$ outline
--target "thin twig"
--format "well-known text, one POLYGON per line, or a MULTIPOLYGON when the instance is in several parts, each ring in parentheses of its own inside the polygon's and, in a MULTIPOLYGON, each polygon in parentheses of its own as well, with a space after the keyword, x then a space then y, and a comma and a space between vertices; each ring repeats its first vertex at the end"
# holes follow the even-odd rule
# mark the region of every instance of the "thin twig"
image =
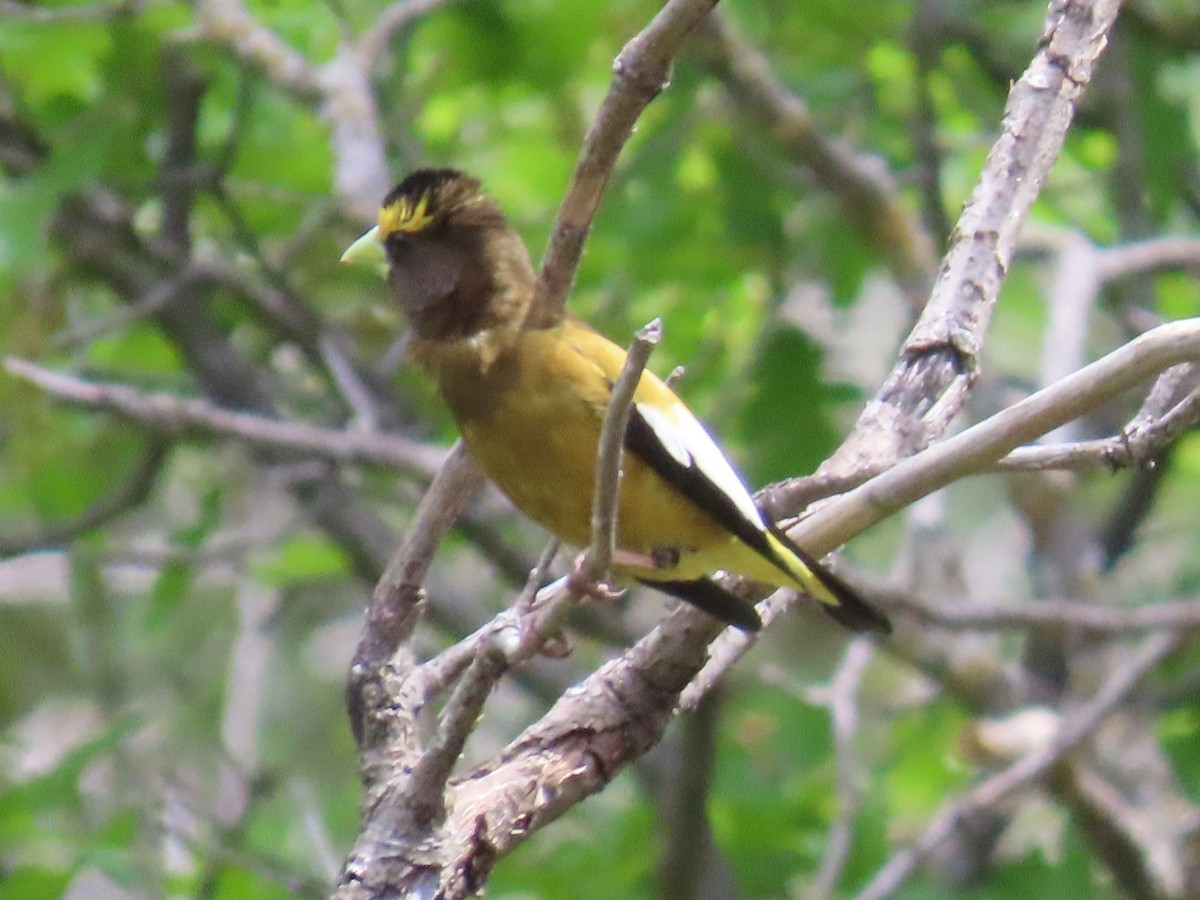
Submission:
POLYGON ((242 59, 264 72, 273 82, 306 102, 319 103, 322 98, 317 67, 275 33, 253 18, 241 0, 197 0, 194 4, 196 23, 203 37, 228 45, 242 59))
POLYGON ((304 423, 281 421, 247 413, 231 411, 199 398, 181 398, 170 394, 145 392, 122 384, 90 382, 46 369, 22 359, 7 357, 4 366, 10 374, 26 379, 54 396, 86 407, 113 412, 157 433, 170 436, 232 437, 263 448, 294 450, 343 463, 359 463, 385 466, 426 479, 434 477, 446 458, 445 451, 395 435, 324 428, 304 423))
POLYGON ((829 830, 825 852, 811 886, 805 895, 808 900, 823 900, 833 896, 843 873, 852 843, 854 822, 860 809, 863 796, 863 775, 854 746, 858 729, 858 712, 857 695, 861 681, 874 652, 874 645, 866 638, 857 638, 848 645, 828 690, 830 711, 832 720, 836 776, 837 814, 829 830))
POLYGON ((598 442, 596 478, 593 494, 591 521, 591 541, 582 574, 594 582, 607 579, 616 547, 618 500, 624 444, 632 412, 635 394, 650 355, 661 339, 662 323, 657 317, 637 332, 627 354, 621 371, 613 386, 598 442))
MULTIPOLYGON (((1048 317, 1042 340, 1042 349, 1038 382, 1043 386, 1055 383, 1082 366, 1087 360, 1091 315, 1103 284, 1099 276, 1094 245, 1083 235, 1073 231, 1059 246, 1052 279, 1046 298, 1048 317)), ((1059 427, 1045 436, 1047 442, 1064 442, 1075 439, 1079 430, 1076 421, 1059 427)))
POLYGON ((1093 697, 1062 723, 1056 736, 1045 746, 1028 754, 942 809, 914 845, 897 852, 854 900, 883 900, 898 890, 924 860, 952 834, 960 822, 978 811, 994 807, 1007 797, 1033 783, 1089 736, 1153 668, 1159 664, 1178 644, 1178 637, 1173 635, 1154 635, 1145 639, 1133 652, 1124 664, 1110 675, 1093 697))
POLYGON ((418 18, 441 6, 448 5, 456 0, 397 0, 381 11, 370 26, 358 39, 358 50, 365 67, 369 69, 371 65, 379 59, 393 36, 418 18))
POLYGON ((476 652, 454 690, 439 718, 436 736, 414 762, 410 784, 406 793, 409 801, 416 807, 427 800, 441 802, 450 775, 478 721, 484 705, 492 690, 510 665, 504 655, 486 642, 476 646, 476 652))
POLYGON ((1112 608, 1078 601, 1045 599, 1034 602, 1015 602, 995 605, 956 601, 946 597, 936 606, 909 592, 882 585, 866 586, 863 579, 855 577, 853 581, 890 612, 906 612, 927 623, 953 631, 993 631, 1041 628, 1048 626, 1070 627, 1082 632, 1112 635, 1133 634, 1159 630, 1185 631, 1200 628, 1200 598, 1151 604, 1129 609, 1112 608))
POLYGON ((327 333, 319 336, 318 343, 325 366, 346 405, 353 411, 352 429, 356 431, 377 432, 379 427, 379 417, 371 391, 362 381, 345 351, 341 348, 341 343, 333 333, 327 333))
POLYGON ((1099 272, 1105 281, 1109 281, 1138 276, 1150 272, 1170 271, 1178 269, 1200 271, 1200 239, 1180 236, 1166 236, 1133 243, 1128 243, 1098 251, 1097 261, 1099 272))
POLYGON ((0 535, 0 559, 36 550, 46 550, 66 545, 76 537, 109 522, 125 512, 141 506, 150 495, 158 474, 167 458, 169 449, 167 442, 157 438, 151 442, 123 485, 110 495, 92 504, 78 516, 69 520, 46 523, 24 534, 0 535))
POLYGON ((135 14, 146 4, 140 0, 117 0, 111 3, 97 3, 72 6, 50 8, 19 3, 14 0, 0 0, 0 18, 31 22, 40 25, 45 25, 74 22, 106 21, 135 14))
MULTIPOLYGON (((554 592, 536 604, 533 610, 530 635, 542 642, 558 635, 567 616, 581 598, 579 583, 595 585, 607 580, 616 548, 617 521, 621 468, 625 436, 632 411, 634 395, 651 353, 661 338, 661 322, 656 318, 637 332, 627 354, 621 371, 613 386, 601 429, 597 451, 596 481, 593 490, 590 544, 577 567, 576 577, 567 579, 562 590, 554 592)), ((513 651, 518 657, 526 654, 530 648, 522 647, 513 651)))
POLYGON ((118 331, 137 322, 151 318, 192 289, 211 282, 210 274, 203 266, 187 265, 171 276, 155 284, 141 295, 109 314, 73 323, 52 337, 49 347, 56 350, 84 345, 108 333, 118 331))

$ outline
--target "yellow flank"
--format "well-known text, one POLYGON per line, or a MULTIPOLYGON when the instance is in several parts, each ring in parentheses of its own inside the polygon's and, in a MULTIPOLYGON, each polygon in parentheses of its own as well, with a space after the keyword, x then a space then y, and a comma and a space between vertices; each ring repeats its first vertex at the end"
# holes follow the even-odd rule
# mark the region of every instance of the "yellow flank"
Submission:
MULTIPOLYGON (((457 419, 464 439, 478 464, 517 507, 569 545, 585 546, 590 538, 590 520, 599 434, 611 387, 624 362, 625 351, 576 320, 569 319, 557 328, 520 332, 513 346, 482 373, 479 358, 464 341, 453 350, 444 343, 413 346, 413 357, 433 374, 457 419)), ((647 556, 668 548, 678 552, 678 564, 672 568, 624 569, 622 573, 650 580, 692 580, 721 569, 775 585, 794 585, 835 606, 839 602, 782 542, 769 538, 790 571, 783 570, 730 533, 634 454, 625 452, 618 512, 618 549, 647 556)), ((657 377, 647 371, 638 385, 634 401, 667 410, 683 402, 657 377)))

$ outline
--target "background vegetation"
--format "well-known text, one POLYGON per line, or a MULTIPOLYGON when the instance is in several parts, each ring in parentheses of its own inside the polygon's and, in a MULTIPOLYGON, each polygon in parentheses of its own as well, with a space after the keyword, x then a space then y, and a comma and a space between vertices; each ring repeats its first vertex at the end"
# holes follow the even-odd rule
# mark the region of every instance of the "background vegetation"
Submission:
MULTIPOLYGON (((427 386, 403 367, 402 330, 377 279, 338 268, 340 250, 368 224, 389 182, 420 164, 455 165, 481 176, 539 256, 619 51, 660 9, 653 0, 400 0, 1 3, 0 38, 0 350, 77 380, 36 385, 18 363, 0 378, 0 897, 325 896, 358 834, 361 780, 343 692, 367 600, 454 432, 427 386), (328 429, 271 431, 273 421, 328 429)), ((1200 891, 1200 710, 1197 680, 1200 443, 1187 431, 1177 442, 1091 445, 1067 470, 992 473, 929 496, 852 543, 842 567, 895 615, 897 636, 877 644, 849 637, 803 606, 788 614, 649 755, 496 866, 490 897, 851 897, 916 845, 925 864, 877 896, 1191 897, 1200 891), (1008 787, 992 776, 1048 747, 1055 726, 1125 677, 1073 752, 1008 787)), ((687 367, 678 387, 757 486, 813 471, 836 447, 890 370, 999 128, 1008 90, 1034 56, 1047 9, 1039 2, 731 2, 687 44, 619 160, 590 235, 569 306, 619 342, 656 315, 666 327, 651 368, 687 367)), ((1160 322, 1197 314, 1200 259, 1200 20, 1189 3, 1128 2, 1050 178, 1037 200, 996 310, 961 424, 982 419, 1160 322)), ((427 656, 480 626, 516 596, 545 539, 493 494, 483 495, 438 552, 417 648, 427 656)), ((652 628, 667 606, 638 592, 624 604, 578 612, 570 657, 524 663, 501 682, 467 748, 462 771, 497 752, 572 684, 652 628)), ((1146 389, 1090 409, 1051 443, 1112 437, 1138 412, 1146 389)), ((1191 371, 1176 371, 1137 424, 1155 423, 1195 386, 1191 371)))

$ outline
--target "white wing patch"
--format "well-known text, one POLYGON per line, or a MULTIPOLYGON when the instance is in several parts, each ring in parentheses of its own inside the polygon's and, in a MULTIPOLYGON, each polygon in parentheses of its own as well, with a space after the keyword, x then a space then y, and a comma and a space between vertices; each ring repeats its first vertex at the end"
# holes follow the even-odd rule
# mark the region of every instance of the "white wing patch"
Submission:
POLYGON ((764 530, 766 526, 747 489, 722 452, 703 426, 681 402, 666 410, 638 402, 635 407, 665 449, 682 465, 695 468, 724 493, 747 520, 764 530))

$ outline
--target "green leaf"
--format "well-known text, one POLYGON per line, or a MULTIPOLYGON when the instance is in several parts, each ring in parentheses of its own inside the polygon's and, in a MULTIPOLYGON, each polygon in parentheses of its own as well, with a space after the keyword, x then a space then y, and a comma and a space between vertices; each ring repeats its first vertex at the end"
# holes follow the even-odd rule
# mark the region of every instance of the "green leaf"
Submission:
POLYGON ((773 330, 753 364, 750 380, 752 394, 742 405, 738 420, 738 432, 747 449, 746 456, 752 483, 759 485, 812 471, 836 445, 837 435, 826 417, 826 411, 833 403, 853 398, 854 391, 827 386, 821 378, 822 353, 800 330, 789 327, 780 327, 773 330))
POLYGON ((170 612, 187 594, 195 578, 196 563, 187 558, 199 549, 220 523, 222 489, 218 486, 211 486, 202 495, 198 512, 193 521, 173 532, 170 541, 171 548, 182 553, 183 559, 169 561, 163 568, 153 586, 149 625, 153 628, 159 626, 170 612))
POLYGON ((267 552, 255 556, 251 561, 251 570, 259 581, 269 586, 283 587, 338 577, 350 572, 350 563, 343 549, 324 536, 313 533, 286 536, 267 552))
POLYGON ((57 97, 70 97, 81 101, 95 99, 102 89, 102 82, 99 76, 99 64, 111 48, 111 38, 105 25, 98 22, 59 22, 49 25, 9 16, 0 30, 0 66, 23 87, 28 102, 41 105, 57 97))
POLYGON ((30 865, 19 865, 14 869, 6 870, 0 882, 0 900, 44 900, 48 898, 62 896, 73 875, 73 872, 30 865))

